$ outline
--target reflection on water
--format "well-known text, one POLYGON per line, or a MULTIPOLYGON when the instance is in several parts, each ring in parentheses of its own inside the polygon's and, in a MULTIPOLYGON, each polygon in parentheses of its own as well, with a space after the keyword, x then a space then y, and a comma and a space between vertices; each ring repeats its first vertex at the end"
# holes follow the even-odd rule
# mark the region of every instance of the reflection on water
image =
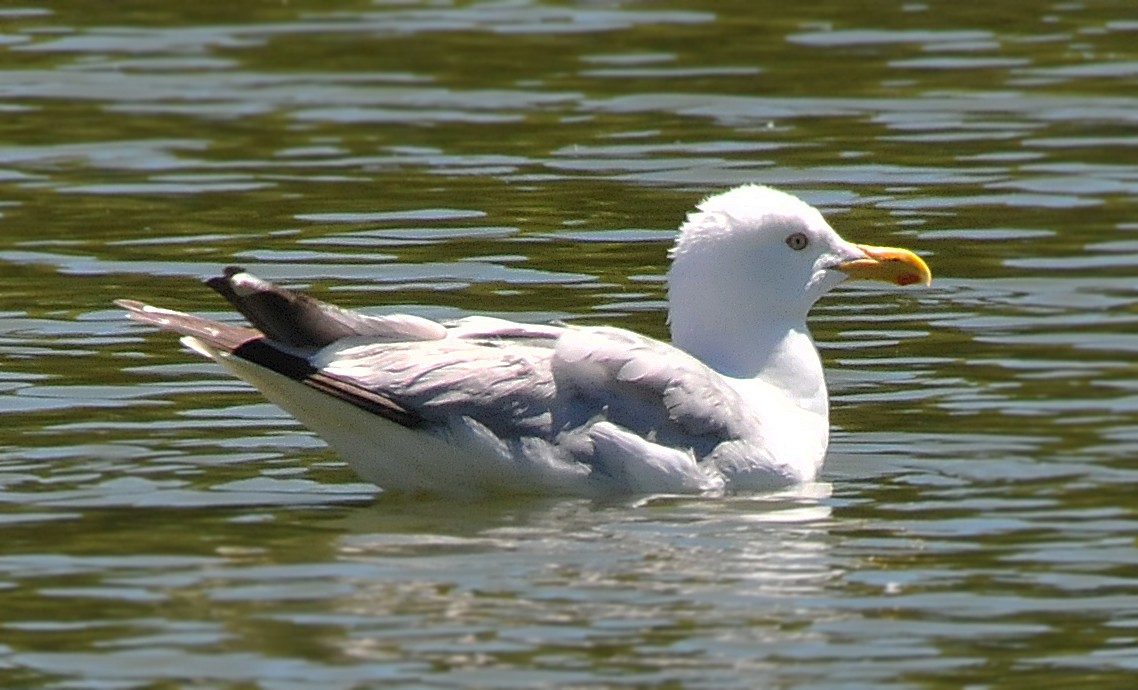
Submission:
POLYGON ((0 451, 0 686, 25 688, 356 688, 378 686, 682 685, 696 687, 1129 687, 1136 669, 1134 453, 1138 443, 1134 278, 1138 252, 1134 20, 1113 4, 859 5, 831 1, 800 8, 766 3, 361 3, 336 2, 92 8, 85 2, 0 9, 0 451), (197 280, 233 263, 372 313, 408 309, 436 318, 483 312, 521 319, 613 323, 663 337, 664 258, 678 220, 705 193, 751 180, 784 186, 817 204, 850 240, 917 247, 939 276, 925 292, 851 286, 818 305, 812 322, 829 369, 835 430, 824 483, 785 495, 707 501, 659 497, 608 504, 561 500, 462 504, 393 500, 362 484, 321 443, 246 388, 179 350, 172 338, 128 324, 109 302, 126 295, 233 319, 197 280))

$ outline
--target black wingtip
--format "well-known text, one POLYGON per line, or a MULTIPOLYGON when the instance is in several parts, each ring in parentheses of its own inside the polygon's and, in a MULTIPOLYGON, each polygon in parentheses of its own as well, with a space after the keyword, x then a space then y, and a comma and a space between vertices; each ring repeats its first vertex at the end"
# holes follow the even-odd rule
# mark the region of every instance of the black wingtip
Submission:
POLYGON ((207 279, 205 284, 223 297, 253 325, 271 339, 285 345, 307 349, 326 345, 330 340, 328 334, 312 328, 313 314, 316 301, 255 277, 240 266, 227 266, 220 275, 207 279))
POLYGON ((235 295, 234 291, 231 284, 231 280, 236 275, 247 271, 242 267, 231 265, 223 269, 223 275, 212 277, 204 281, 206 285, 223 296, 228 300, 232 302, 231 295, 235 295))
POLYGON ((370 333, 375 330, 368 317, 341 309, 301 293, 280 287, 257 277, 238 266, 229 266, 223 270, 223 275, 206 280, 206 284, 220 294, 266 336, 277 343, 304 350, 318 349, 342 338, 370 333))

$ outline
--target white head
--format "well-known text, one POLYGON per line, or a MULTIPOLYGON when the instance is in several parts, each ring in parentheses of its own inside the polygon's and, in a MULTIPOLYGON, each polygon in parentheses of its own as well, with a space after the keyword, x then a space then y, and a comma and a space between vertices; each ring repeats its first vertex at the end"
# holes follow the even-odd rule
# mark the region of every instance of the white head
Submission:
POLYGON ((842 239, 815 208, 791 195, 766 186, 747 185, 707 198, 686 218, 671 254, 673 261, 668 277, 669 317, 674 343, 723 373, 738 377, 758 376, 789 332, 800 333, 809 338, 805 323, 808 311, 821 296, 849 277, 884 279, 903 284, 929 281, 928 268, 910 251, 855 245, 842 239))

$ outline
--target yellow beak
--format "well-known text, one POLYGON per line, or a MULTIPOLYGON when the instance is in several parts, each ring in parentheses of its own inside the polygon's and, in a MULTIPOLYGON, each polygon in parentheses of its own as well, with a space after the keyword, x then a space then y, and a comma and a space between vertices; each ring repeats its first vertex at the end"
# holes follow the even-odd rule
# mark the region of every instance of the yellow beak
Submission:
POLYGON ((851 279, 879 280, 903 286, 919 283, 927 286, 931 284, 932 275, 930 269, 922 259, 909 250, 897 248, 862 245, 855 245, 867 257, 846 261, 838 265, 838 269, 848 274, 851 279))

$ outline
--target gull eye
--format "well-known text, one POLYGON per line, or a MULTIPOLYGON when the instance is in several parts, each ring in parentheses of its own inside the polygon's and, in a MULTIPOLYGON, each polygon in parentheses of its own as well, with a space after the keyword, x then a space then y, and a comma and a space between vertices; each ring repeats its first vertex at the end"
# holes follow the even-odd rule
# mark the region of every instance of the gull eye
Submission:
POLYGON ((786 239, 786 244, 792 249, 798 251, 807 247, 809 243, 807 236, 804 233, 798 232, 788 236, 786 239))

